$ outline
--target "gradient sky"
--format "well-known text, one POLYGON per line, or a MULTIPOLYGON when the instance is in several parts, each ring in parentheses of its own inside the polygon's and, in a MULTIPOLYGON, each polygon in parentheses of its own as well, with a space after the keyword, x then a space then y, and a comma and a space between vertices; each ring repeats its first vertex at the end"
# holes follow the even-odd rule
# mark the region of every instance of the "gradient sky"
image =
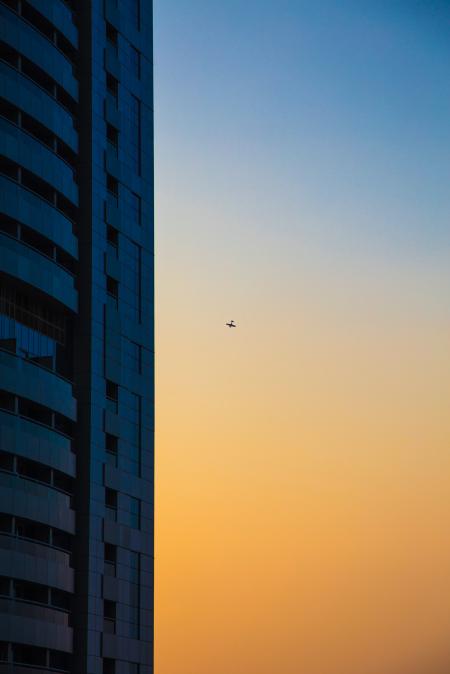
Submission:
POLYGON ((450 669, 450 312, 450 6, 447 1, 371 0, 155 0, 156 228, 157 280, 157 431, 156 674, 439 674, 450 669), (239 324, 235 331, 223 326, 231 317, 239 324))

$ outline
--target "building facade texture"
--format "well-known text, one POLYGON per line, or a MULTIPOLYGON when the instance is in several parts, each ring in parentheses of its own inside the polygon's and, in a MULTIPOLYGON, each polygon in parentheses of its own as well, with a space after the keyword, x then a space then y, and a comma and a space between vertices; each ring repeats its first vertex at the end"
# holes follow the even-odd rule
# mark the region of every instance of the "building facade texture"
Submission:
POLYGON ((75 674, 151 674, 153 670, 154 359, 153 310, 153 142, 152 0, 0 0, 0 674, 36 674, 48 671, 75 674))

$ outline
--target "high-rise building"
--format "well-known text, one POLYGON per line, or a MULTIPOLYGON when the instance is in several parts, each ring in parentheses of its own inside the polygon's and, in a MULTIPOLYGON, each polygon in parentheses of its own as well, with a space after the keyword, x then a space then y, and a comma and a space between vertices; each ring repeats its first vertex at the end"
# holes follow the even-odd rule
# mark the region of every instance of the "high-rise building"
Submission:
POLYGON ((153 670, 153 502, 154 485, 153 304, 153 143, 152 0, 0 0, 0 674, 36 674, 48 671, 75 674, 150 674, 153 670))

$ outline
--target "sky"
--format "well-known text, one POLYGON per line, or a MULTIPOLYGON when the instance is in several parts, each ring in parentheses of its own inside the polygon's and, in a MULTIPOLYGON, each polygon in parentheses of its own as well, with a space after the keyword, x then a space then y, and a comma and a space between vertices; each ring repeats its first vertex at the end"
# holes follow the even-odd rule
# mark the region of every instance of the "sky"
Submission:
POLYGON ((450 362, 449 337, 450 244, 450 4, 435 0, 155 0, 156 372, 157 401, 155 674, 439 674, 450 669, 450 362), (238 325, 234 331, 224 325, 232 318, 238 325))

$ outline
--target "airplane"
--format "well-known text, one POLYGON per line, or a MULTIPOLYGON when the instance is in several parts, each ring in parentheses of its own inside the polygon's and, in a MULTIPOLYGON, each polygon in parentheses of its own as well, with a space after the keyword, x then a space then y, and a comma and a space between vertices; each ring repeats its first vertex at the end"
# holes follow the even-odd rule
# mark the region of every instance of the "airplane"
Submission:
POLYGON ((226 323, 227 326, 231 328, 233 328, 237 327, 234 322, 234 320, 232 320, 228 323, 226 323))

